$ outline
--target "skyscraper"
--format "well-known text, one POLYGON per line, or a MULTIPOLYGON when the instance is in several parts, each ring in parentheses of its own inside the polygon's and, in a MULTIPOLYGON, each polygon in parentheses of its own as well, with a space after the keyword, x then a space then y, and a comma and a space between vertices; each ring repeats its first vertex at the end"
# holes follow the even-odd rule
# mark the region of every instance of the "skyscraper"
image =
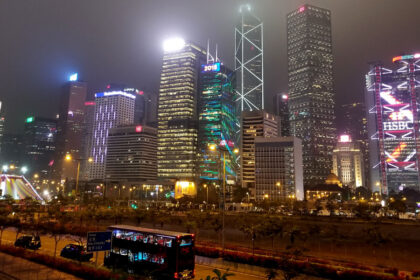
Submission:
POLYGON ((366 76, 366 85, 365 98, 369 110, 368 125, 370 140, 369 146, 372 189, 386 194, 392 191, 398 192, 406 188, 420 190, 419 181, 419 160, 420 146, 419 120, 420 116, 418 101, 420 97, 420 53, 400 56, 392 58, 397 68, 393 70, 384 67, 379 63, 371 65, 370 70, 366 76))
POLYGON ((91 166, 90 165, 89 159, 91 156, 90 154, 92 145, 93 137, 92 138, 94 127, 94 119, 95 107, 96 103, 93 101, 86 101, 85 104, 84 132, 84 134, 82 141, 82 147, 83 151, 81 159, 80 174, 80 180, 88 180, 90 172, 89 170, 91 166))
POLYGON ((280 128, 281 126, 280 135, 283 136, 290 136, 290 131, 289 110, 288 103, 289 95, 286 93, 278 93, 274 95, 274 107, 275 115, 279 116, 280 120, 280 128))
POLYGON ((356 141, 352 141, 351 135, 344 135, 343 133, 340 137, 336 147, 333 152, 333 172, 345 186, 347 186, 354 190, 358 187, 366 187, 365 181, 363 155, 360 147, 360 143, 356 141))
POLYGON ((24 129, 24 158, 22 165, 28 166, 29 171, 33 173, 38 172, 47 175, 51 175, 56 147, 57 121, 58 120, 31 116, 26 118, 24 129))
POLYGON ((65 86, 61 97, 59 113, 57 140, 56 167, 59 177, 66 179, 75 179, 76 175, 76 164, 71 164, 64 160, 66 154, 70 154, 75 159, 81 159, 83 150, 82 146, 84 134, 85 106, 87 91, 87 84, 77 80, 77 73, 70 76, 69 81, 65 86))
POLYGON ((298 200, 303 200, 304 196, 302 158, 302 147, 301 140, 295 137, 255 137, 255 167, 256 189, 256 200, 285 200, 288 198, 295 198, 298 200))
POLYGON ((136 124, 156 126, 157 112, 157 101, 158 97, 156 93, 153 93, 140 90, 137 90, 136 94, 135 109, 134 123, 136 124))
POLYGON ((340 134, 349 134, 353 142, 357 142, 362 153, 364 170, 363 186, 368 187, 370 186, 369 161, 369 146, 367 120, 367 114, 366 107, 364 102, 357 102, 353 103, 341 105, 340 112, 342 122, 339 128, 340 134))
POLYGON ((236 100, 238 107, 238 114, 243 111, 247 111, 260 110, 264 109, 264 82, 263 59, 263 22, 253 14, 250 5, 241 5, 239 11, 239 20, 235 28, 235 62, 234 62, 237 81, 236 92, 236 100))
POLYGON ((138 182, 157 179, 157 166, 156 162, 157 150, 157 132, 155 128, 140 125, 117 126, 109 130, 108 142, 108 146, 106 158, 106 180, 122 182, 138 182))
POLYGON ((261 110, 259 111, 242 112, 241 121, 241 175, 242 187, 249 189, 253 198, 255 198, 256 193, 255 188, 255 137, 264 137, 266 138, 278 136, 278 117, 261 110))
POLYGON ((158 110, 158 152, 157 156, 158 166, 158 177, 163 178, 187 179, 194 180, 197 174, 196 169, 197 139, 198 133, 197 110, 197 99, 200 68, 206 61, 206 51, 192 43, 186 42, 182 39, 176 38, 164 41, 164 52, 160 83, 158 110))
POLYGON ((110 88, 107 91, 95 94, 95 102, 94 121, 90 157, 94 158, 89 168, 89 179, 105 179, 106 161, 108 138, 109 130, 114 127, 121 125, 128 125, 133 123, 134 119, 134 109, 135 95, 119 90, 114 90, 110 88))
POLYGON ((210 145, 220 145, 222 142, 228 150, 229 158, 226 159, 227 171, 227 176, 235 179, 237 173, 236 156, 233 151, 234 147, 239 148, 239 143, 235 143, 235 133, 237 130, 237 123, 234 87, 235 82, 233 72, 221 63, 218 62, 202 65, 200 78, 199 103, 198 107, 199 119, 198 144, 198 149, 199 157, 198 161, 200 178, 207 180, 222 180, 224 176, 220 173, 222 166, 220 154, 208 150, 210 145))
POLYGON ((4 127, 5 119, 2 113, 2 103, 0 100, 0 155, 1 157, 2 141, 4 133, 4 127))
POLYGON ((303 146, 304 185, 322 183, 331 171, 332 165, 332 153, 335 142, 334 108, 333 73, 333 62, 331 28, 331 14, 328 10, 309 5, 304 5, 287 15, 287 41, 289 88, 289 114, 291 135, 302 138, 303 146))

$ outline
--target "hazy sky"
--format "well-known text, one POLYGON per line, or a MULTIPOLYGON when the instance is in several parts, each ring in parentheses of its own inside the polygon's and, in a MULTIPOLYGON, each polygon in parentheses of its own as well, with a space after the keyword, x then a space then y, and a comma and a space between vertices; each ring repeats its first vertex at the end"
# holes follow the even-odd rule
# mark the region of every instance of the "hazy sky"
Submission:
POLYGON ((240 3, 249 3, 264 23, 265 81, 266 103, 270 104, 273 92, 287 91, 286 21, 286 14, 306 3, 329 9, 332 13, 333 45, 335 64, 335 85, 337 105, 362 99, 365 73, 369 62, 380 60, 389 63, 393 56, 403 53, 420 52, 420 33, 419 0, 315 0, 311 1, 293 0, 262 0, 248 1, 222 0, 0 0, 0 98, 3 102, 6 116, 6 131, 11 132, 21 131, 25 117, 29 115, 52 117, 57 113, 60 92, 70 73, 79 71, 79 77, 88 82, 90 94, 102 90, 108 82, 120 83, 154 92, 158 91, 162 52, 162 41, 166 38, 177 35, 205 46, 208 38, 219 45, 219 55, 227 65, 232 66, 234 54, 234 25, 240 3))

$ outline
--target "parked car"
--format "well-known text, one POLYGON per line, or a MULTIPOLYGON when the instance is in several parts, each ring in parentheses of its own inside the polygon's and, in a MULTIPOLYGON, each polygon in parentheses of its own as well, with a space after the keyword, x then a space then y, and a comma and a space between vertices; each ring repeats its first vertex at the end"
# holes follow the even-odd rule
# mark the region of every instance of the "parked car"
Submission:
POLYGON ((80 261, 88 261, 93 257, 93 253, 91 253, 87 252, 86 247, 82 245, 76 244, 67 244, 62 250, 60 254, 61 257, 67 258, 80 261))
POLYGON ((36 250, 40 248, 41 246, 41 241, 39 236, 37 235, 24 235, 22 236, 21 236, 16 240, 14 244, 16 247, 20 247, 25 248, 36 250))

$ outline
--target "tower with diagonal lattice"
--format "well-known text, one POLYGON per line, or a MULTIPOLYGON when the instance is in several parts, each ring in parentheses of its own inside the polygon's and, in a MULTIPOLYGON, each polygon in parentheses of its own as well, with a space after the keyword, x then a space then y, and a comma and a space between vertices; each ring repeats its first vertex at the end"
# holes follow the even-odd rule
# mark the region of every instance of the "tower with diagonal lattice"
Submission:
POLYGON ((238 23, 235 28, 235 69, 237 82, 236 91, 236 100, 238 108, 237 112, 260 110, 264 109, 263 54, 263 22, 253 14, 250 5, 242 5, 239 10, 240 18, 238 23))

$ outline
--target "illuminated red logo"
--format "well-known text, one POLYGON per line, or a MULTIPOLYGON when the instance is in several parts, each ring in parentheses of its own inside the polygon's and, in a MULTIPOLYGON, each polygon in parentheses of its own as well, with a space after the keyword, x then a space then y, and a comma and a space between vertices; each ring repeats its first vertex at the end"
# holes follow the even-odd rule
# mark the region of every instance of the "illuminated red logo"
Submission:
POLYGON ((142 132, 143 128, 141 125, 137 125, 139 126, 136 126, 135 131, 138 133, 142 132))

